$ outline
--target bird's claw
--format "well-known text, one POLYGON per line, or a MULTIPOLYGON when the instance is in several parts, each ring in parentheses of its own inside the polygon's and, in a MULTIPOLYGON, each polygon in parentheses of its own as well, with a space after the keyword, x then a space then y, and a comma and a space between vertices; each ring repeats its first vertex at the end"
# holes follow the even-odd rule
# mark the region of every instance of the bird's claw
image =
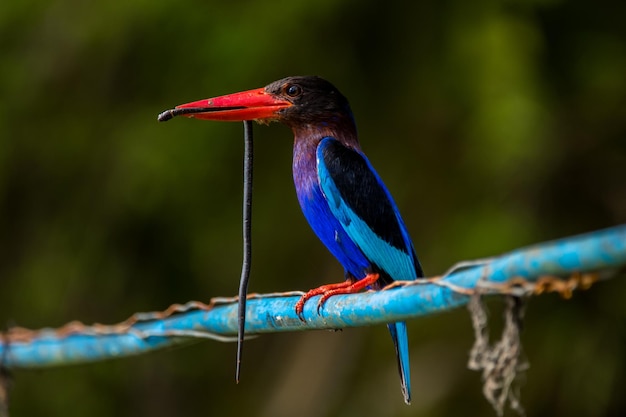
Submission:
POLYGON ((357 281, 351 277, 344 282, 324 285, 313 289, 304 294, 298 301, 296 304, 295 310, 297 315, 301 321, 305 322, 303 314, 304 305, 307 300, 317 295, 322 295, 317 305, 317 314, 321 316, 321 310, 328 299, 335 295, 356 293, 369 286, 373 285, 379 279, 379 274, 373 272, 362 279, 357 281))
POLYGON ((296 304, 295 309, 296 314, 298 317, 302 322, 306 322, 303 315, 303 311, 304 305, 307 299, 305 298, 306 294, 300 298, 296 304))
POLYGON ((334 291, 339 289, 348 287, 353 284, 354 281, 350 279, 346 281, 341 283, 331 284, 324 285, 310 290, 301 297, 296 304, 295 309, 296 314, 302 322, 305 322, 303 311, 305 303, 311 298, 318 295, 322 295, 322 297, 318 303, 317 308, 317 312, 319 316, 321 313, 321 309, 326 300, 331 296, 334 295, 334 291))
POLYGON ((316 311, 317 311, 318 316, 320 316, 322 315, 321 310, 323 307, 327 298, 329 298, 325 295, 323 295, 317 305, 316 311))

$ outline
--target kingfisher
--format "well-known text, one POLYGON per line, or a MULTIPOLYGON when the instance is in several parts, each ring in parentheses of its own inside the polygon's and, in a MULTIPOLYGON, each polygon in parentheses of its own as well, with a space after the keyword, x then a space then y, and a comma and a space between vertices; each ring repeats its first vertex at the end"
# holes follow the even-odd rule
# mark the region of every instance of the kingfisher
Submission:
MULTIPOLYGON (((297 197, 303 213, 312 230, 345 269, 345 281, 321 286, 305 293, 295 305, 296 314, 303 320, 303 308, 309 298, 320 295, 317 307, 318 313, 327 299, 335 295, 355 293, 365 289, 379 290, 398 280, 414 280, 424 275, 404 222, 390 193, 359 145, 354 117, 347 100, 333 84, 317 76, 292 76, 274 82, 262 88, 187 103, 160 114, 159 121, 167 120, 178 114, 205 120, 236 121, 252 120, 266 124, 275 120, 291 128, 294 135, 293 162, 293 176, 297 197)), ((387 324, 395 347, 401 383, 401 388, 405 403, 410 404, 411 398, 409 357, 407 327, 405 321, 387 324)))

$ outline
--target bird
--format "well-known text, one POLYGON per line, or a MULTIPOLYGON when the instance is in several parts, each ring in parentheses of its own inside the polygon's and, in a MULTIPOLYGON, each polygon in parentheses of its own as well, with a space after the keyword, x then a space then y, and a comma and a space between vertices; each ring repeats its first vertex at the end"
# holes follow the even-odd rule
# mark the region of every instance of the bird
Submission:
MULTIPOLYGON (((333 84, 318 76, 291 76, 271 83, 264 87, 232 94, 182 104, 159 115, 159 120, 163 121, 179 115, 207 120, 236 121, 252 120, 265 124, 275 121, 290 127, 294 136, 293 159, 293 178, 300 207, 312 230, 345 270, 345 280, 339 283, 323 285, 304 294, 295 305, 296 314, 303 320, 304 304, 312 297, 321 295, 317 305, 318 314, 327 299, 335 295, 355 293, 365 289, 380 290, 395 281, 416 280, 424 275, 406 226, 389 191, 362 150, 358 139, 355 119, 347 99, 333 84)), ((411 392, 408 338, 406 322, 388 323, 388 328, 394 343, 401 383, 401 389, 405 403, 411 404, 411 392)))

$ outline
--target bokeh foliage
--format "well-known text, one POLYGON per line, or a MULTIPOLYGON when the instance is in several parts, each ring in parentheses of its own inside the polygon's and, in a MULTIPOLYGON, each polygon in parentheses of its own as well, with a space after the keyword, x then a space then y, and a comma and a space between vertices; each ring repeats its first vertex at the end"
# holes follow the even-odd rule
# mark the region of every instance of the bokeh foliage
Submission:
MULTIPOLYGON (((332 80, 351 101, 365 150, 396 198, 427 273, 439 273, 456 261, 500 253, 527 244, 626 222, 626 2, 462 0, 412 2, 320 1, 146 1, 8 0, 0 5, 0 321, 30 327, 57 326, 74 319, 113 323, 137 311, 164 309, 169 303, 236 294, 241 258, 240 236, 242 129, 240 125, 178 120, 159 125, 155 117, 160 111, 191 100, 262 86, 285 75, 316 74, 332 80)), ((391 343, 384 328, 265 336, 246 344, 242 384, 233 384, 235 346, 210 342, 136 358, 62 369, 15 372, 11 409, 14 416, 252 415, 257 416, 405 416, 494 415, 481 395, 480 376, 464 368, 472 337, 467 312, 459 311, 410 323, 414 404, 408 408, 402 403, 391 343)), ((531 301, 523 340, 531 365, 521 392, 528 415, 624 415, 626 375, 626 283, 616 278, 566 302, 553 295, 531 301)), ((298 209, 291 181, 291 134, 284 126, 256 127, 254 230, 254 253, 251 292, 304 289, 341 279, 342 270, 311 233, 298 209)), ((492 318, 498 323, 499 303, 494 301, 492 318)))

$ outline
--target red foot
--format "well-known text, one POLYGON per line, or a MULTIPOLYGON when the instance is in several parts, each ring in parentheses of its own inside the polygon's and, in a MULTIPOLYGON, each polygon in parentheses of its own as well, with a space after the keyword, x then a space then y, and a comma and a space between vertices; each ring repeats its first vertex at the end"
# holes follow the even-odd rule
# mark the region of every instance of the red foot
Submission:
POLYGON ((320 309, 327 300, 329 298, 335 295, 356 293, 369 286, 373 285, 379 279, 379 274, 373 272, 357 282, 355 279, 351 278, 341 283, 330 284, 321 286, 311 290, 304 294, 297 303, 295 309, 297 314, 302 321, 304 321, 302 314, 304 305, 308 299, 321 294, 322 296, 317 305, 317 312, 320 313, 320 309))

